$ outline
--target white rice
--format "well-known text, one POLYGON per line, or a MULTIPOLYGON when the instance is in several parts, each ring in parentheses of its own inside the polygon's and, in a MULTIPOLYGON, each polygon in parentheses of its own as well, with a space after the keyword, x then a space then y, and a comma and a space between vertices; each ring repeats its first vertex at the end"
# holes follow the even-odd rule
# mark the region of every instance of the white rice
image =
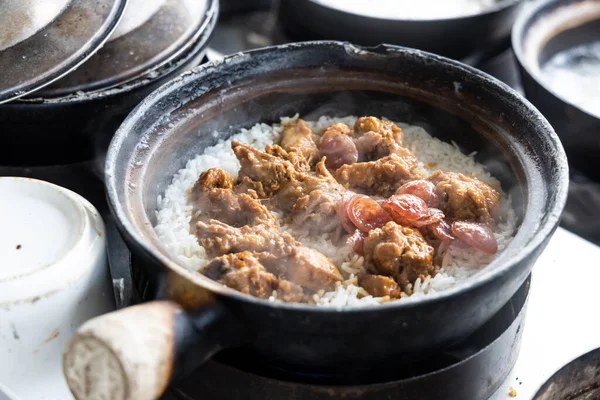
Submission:
MULTIPOLYGON (((282 132, 281 125, 258 124, 249 129, 244 129, 226 141, 222 141, 187 163, 185 168, 178 172, 163 196, 158 196, 156 232, 166 248, 184 267, 195 270, 208 262, 204 250, 189 231, 192 207, 187 203, 187 193, 202 172, 213 167, 220 167, 236 178, 240 166, 230 146, 232 139, 263 149, 267 144, 276 143, 282 132)), ((421 127, 397 123, 404 131, 404 145, 412 151, 419 160, 418 171, 426 176, 439 169, 448 172, 459 172, 469 176, 475 176, 500 191, 499 182, 488 173, 482 165, 475 162, 474 154, 464 155, 456 145, 444 142, 432 137, 421 127)), ((372 297, 358 286, 356 276, 365 260, 359 256, 347 245, 335 246, 326 234, 315 237, 295 237, 304 244, 321 252, 337 265, 346 279, 332 291, 327 292, 321 291, 312 297, 316 305, 337 307, 380 304, 390 299, 372 297)), ((495 256, 486 254, 471 248, 462 249, 451 246, 444 250, 441 270, 435 277, 415 282, 412 297, 416 298, 447 289, 478 272, 493 260, 495 256)), ((516 217, 510 205, 510 199, 502 195, 502 208, 507 211, 505 220, 496 226, 494 232, 500 252, 509 244, 516 230, 516 217)), ((352 126, 358 117, 331 118, 325 116, 316 121, 307 123, 313 131, 319 133, 332 124, 339 122, 352 126)), ((275 293, 269 301, 277 301, 275 293)))

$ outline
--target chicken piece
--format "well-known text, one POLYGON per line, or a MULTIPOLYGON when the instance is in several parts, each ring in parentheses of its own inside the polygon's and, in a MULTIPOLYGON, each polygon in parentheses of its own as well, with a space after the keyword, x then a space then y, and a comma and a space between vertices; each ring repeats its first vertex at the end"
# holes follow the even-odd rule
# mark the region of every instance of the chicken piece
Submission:
POLYGON ((362 274, 358 276, 358 283, 363 288, 371 295, 375 297, 381 297, 388 296, 393 299, 401 298, 401 291, 396 281, 395 282, 391 277, 380 275, 362 274))
POLYGON ((244 193, 248 193, 249 191, 253 191, 257 194, 258 198, 263 199, 267 197, 267 195, 261 182, 255 181, 251 179, 247 176, 240 178, 233 188, 234 193, 239 194, 244 193))
POLYGON ((192 187, 192 192, 202 191, 206 191, 210 189, 216 188, 225 189, 231 189, 233 186, 234 178, 225 171, 219 168, 210 168, 201 174, 199 178, 195 183, 193 189, 192 187))
POLYGON ((441 171, 436 171, 428 179, 436 185, 436 189, 441 201, 440 208, 449 219, 453 221, 460 220, 472 220, 487 223, 493 222, 495 214, 499 207, 500 196, 498 192, 485 183, 474 177, 468 177, 459 173, 444 173, 441 171))
POLYGON ((266 253, 264 257, 270 256, 272 260, 264 262, 270 271, 286 278, 295 283, 314 290, 324 289, 332 287, 334 283, 343 279, 338 269, 327 257, 315 250, 304 246, 298 242, 287 232, 282 232, 269 225, 244 226, 238 229, 214 220, 209 224, 198 222, 196 235, 199 243, 210 257, 245 251, 250 251, 266 253))
POLYGON ((290 181, 297 173, 292 163, 276 156, 261 151, 251 146, 236 141, 232 141, 232 148, 241 165, 238 178, 242 180, 246 177, 252 181, 260 182, 267 197, 280 189, 282 185, 290 181))
POLYGON ((241 216, 240 214, 241 225, 258 225, 262 224, 272 226, 277 226, 276 217, 259 201, 257 193, 251 190, 247 193, 238 195, 238 203, 240 208, 241 216))
POLYGON ((272 197, 272 204, 285 212, 291 211, 297 200, 315 190, 320 189, 324 191, 338 193, 345 190, 329 172, 325 166, 325 159, 321 160, 315 167, 315 173, 297 170, 292 163, 286 159, 287 155, 283 149, 272 146, 270 151, 276 155, 266 153, 244 144, 237 142, 232 142, 233 150, 241 164, 240 175, 242 182, 258 182, 266 196, 272 197))
POLYGON ((254 254, 250 252, 240 252, 242 253, 229 254, 215 258, 211 262, 200 268, 199 272, 214 280, 240 292, 251 295, 258 298, 267 299, 276 291, 279 299, 290 302, 298 302, 303 300, 303 290, 300 286, 296 285, 291 282, 277 278, 273 273, 267 271, 260 261, 260 254, 254 254))
POLYGON ((197 230, 196 235, 199 244, 205 249, 206 253, 209 257, 214 257, 229 253, 235 253, 245 251, 264 252, 268 252, 272 254, 276 257, 283 257, 293 253, 298 245, 296 241, 291 235, 286 232, 281 232, 272 226, 268 225, 258 225, 250 226, 246 225, 239 228, 231 226, 216 220, 212 220, 207 223, 200 221, 196 225, 197 230))
POLYGON ((189 198, 192 205, 192 219, 190 225, 194 232, 196 222, 202 219, 206 220, 214 218, 219 218, 228 223, 234 225, 238 225, 239 213, 239 205, 237 197, 231 190, 233 183, 233 177, 223 170, 218 168, 211 168, 201 174, 189 193, 189 198))
POLYGON ((278 195, 274 201, 280 204, 283 211, 289 211, 298 199, 324 183, 323 179, 316 175, 299 171, 294 166, 291 162, 286 159, 279 157, 284 150, 273 150, 277 155, 269 154, 256 149, 248 145, 233 141, 232 146, 233 150, 241 164, 240 173, 240 179, 250 182, 259 182, 266 196, 270 197, 278 195))
POLYGON ((309 194, 299 198, 293 207, 290 218, 293 224, 304 233, 311 234, 328 233, 334 231, 341 225, 337 213, 337 208, 340 201, 340 196, 335 196, 328 192, 320 190, 314 190, 309 194))
POLYGON ((317 189, 329 194, 338 201, 345 190, 329 173, 321 162, 316 166, 316 173, 297 173, 287 182, 281 185, 277 193, 275 193, 271 201, 272 206, 277 208, 287 213, 292 212, 295 205, 299 199, 308 195, 317 189), (323 169, 328 172, 323 174, 323 169))
POLYGON ((346 191, 346 189, 338 183, 325 166, 325 158, 316 165, 315 175, 310 175, 304 174, 298 177, 300 179, 294 186, 296 193, 290 193, 287 191, 279 194, 277 198, 280 203, 288 204, 293 201, 293 207, 291 208, 290 219, 293 224, 298 228, 306 232, 314 233, 330 233, 340 228, 340 222, 337 213, 337 209, 346 191))
POLYGON ((354 130, 360 135, 370 131, 377 132, 384 128, 384 121, 372 116, 366 117, 361 117, 357 119, 354 126, 354 130))
POLYGON ((302 119, 297 119, 288 123, 284 124, 280 146, 287 151, 297 153, 303 156, 311 166, 315 164, 321 159, 319 150, 313 138, 313 134, 311 130, 302 119))
POLYGON ((281 279, 280 278, 279 283, 277 290, 277 298, 285 302, 301 302, 305 300, 304 291, 301 286, 287 280, 281 279))
POLYGON ((369 161, 378 159, 392 154, 396 154, 402 157, 414 157, 410 151, 402 146, 403 138, 403 131, 391 121, 385 121, 372 117, 361 117, 356 122, 354 128, 358 135, 355 142, 359 155, 361 161, 369 161))
POLYGON ((283 261, 286 267, 286 271, 283 275, 290 281, 315 291, 322 289, 329 289, 334 287, 335 282, 342 282, 343 278, 336 266, 324 255, 318 251, 308 247, 302 246, 298 246, 293 254, 288 259, 283 261))
POLYGON ((278 157, 291 163, 296 171, 303 172, 309 172, 311 169, 311 165, 305 157, 300 153, 293 151, 289 152, 277 145, 267 145, 265 149, 265 153, 278 157))
MULTIPOLYGON (((325 165, 326 159, 324 158, 316 165, 314 172, 305 172, 297 170, 289 160, 269 154, 239 143, 233 143, 234 151, 240 160, 242 167, 239 174, 244 174, 245 182, 259 182, 262 188, 270 188, 265 191, 269 198, 270 206, 289 214, 291 222, 305 230, 313 232, 329 233, 335 230, 339 225, 336 213, 336 208, 346 190, 331 174, 325 165)), ((273 146, 270 152, 287 157, 285 150, 273 146)))
POLYGON ((202 173, 190 192, 190 200, 193 207, 191 225, 193 233, 198 220, 206 221, 216 218, 230 225, 237 226, 261 224, 276 225, 276 218, 261 204, 255 191, 251 190, 247 193, 237 194, 232 190, 233 178, 224 171, 217 168, 212 168, 202 173))
POLYGON ((402 157, 395 154, 391 154, 375 161, 361 162, 343 166, 338 169, 335 174, 338 181, 347 188, 360 190, 370 194, 376 194, 385 197, 391 196, 399 186, 406 182, 411 176, 411 172, 417 165, 415 157, 402 157))
POLYGON ((423 280, 428 276, 433 276, 436 272, 433 262, 434 250, 425 240, 419 231, 399 225, 394 222, 389 222, 381 228, 371 230, 364 243, 364 253, 368 272, 392 277, 408 295, 412 293, 407 286, 414 283, 418 277, 423 280))
POLYGON ((340 134, 347 135, 351 137, 354 137, 354 131, 347 125, 343 123, 335 123, 326 128, 324 132, 323 131, 323 135, 328 131, 332 131, 336 132, 340 134))

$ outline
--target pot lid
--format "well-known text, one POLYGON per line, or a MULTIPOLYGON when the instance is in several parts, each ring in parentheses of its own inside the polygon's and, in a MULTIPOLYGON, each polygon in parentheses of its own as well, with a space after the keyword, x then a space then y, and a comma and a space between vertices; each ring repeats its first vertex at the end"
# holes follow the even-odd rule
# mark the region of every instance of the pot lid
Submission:
POLYGON ((152 77, 152 72, 183 54, 192 46, 206 29, 211 19, 218 11, 218 1, 212 0, 128 0, 128 5, 121 22, 106 44, 93 56, 76 70, 49 86, 29 97, 49 98, 63 96, 79 92, 90 92, 119 86, 143 76, 152 77))
POLYGON ((98 50, 114 30, 125 8, 126 0, 0 0, 0 5, 3 15, 3 21, 10 21, 14 23, 0 25, 0 99, 0 103, 12 100, 45 86, 76 68, 98 50))
POLYGON ((0 25, 0 51, 15 45, 32 36, 55 20, 66 8, 72 0, 22 0, 18 1, 4 0, 0 0, 0 9, 2 10, 3 18, 2 25, 0 25))

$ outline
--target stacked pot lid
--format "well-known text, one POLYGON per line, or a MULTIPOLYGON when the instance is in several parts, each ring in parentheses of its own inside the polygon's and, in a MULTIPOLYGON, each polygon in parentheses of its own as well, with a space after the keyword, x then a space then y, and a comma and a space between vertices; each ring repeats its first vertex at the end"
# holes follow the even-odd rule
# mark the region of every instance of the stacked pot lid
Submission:
POLYGON ((152 78, 155 71, 189 50, 203 33, 216 11, 211 2, 204 0, 28 0, 21 2, 0 0, 0 8, 8 8, 11 21, 28 21, 0 27, 0 68, 4 72, 0 78, 0 103, 23 97, 42 98, 53 98, 83 92, 91 92, 112 88, 146 76, 152 78))
POLYGON ((9 21, 13 23, 3 23, 0 29, 0 102, 5 102, 22 96, 47 85, 65 75, 84 62, 101 47, 116 27, 124 11, 126 0, 32 0, 20 1, 0 0, 0 7, 4 15, 3 21, 9 21))

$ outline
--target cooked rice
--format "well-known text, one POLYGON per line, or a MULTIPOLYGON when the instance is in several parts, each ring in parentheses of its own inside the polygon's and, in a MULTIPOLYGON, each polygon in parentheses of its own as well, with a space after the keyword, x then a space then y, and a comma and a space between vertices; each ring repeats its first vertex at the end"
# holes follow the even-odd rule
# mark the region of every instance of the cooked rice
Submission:
MULTIPOLYGON (((208 262, 203 248, 199 245, 189 229, 192 207, 187 201, 187 194, 201 173, 212 167, 219 167, 236 178, 240 165, 229 145, 233 139, 261 149, 277 141, 282 131, 281 125, 257 124, 206 150, 187 163, 185 168, 178 172, 163 196, 158 196, 156 232, 169 253, 182 265, 192 270, 196 270, 208 262)), ((495 226, 494 233, 498 243, 498 252, 502 251, 510 242, 516 230, 516 218, 509 199, 501 191, 499 182, 488 173, 482 165, 475 162, 475 153, 464 155, 456 144, 447 143, 432 137, 421 127, 397 123, 404 130, 404 145, 412 151, 419 160, 418 171, 426 176, 438 169, 449 172, 458 172, 478 178, 501 192, 502 200, 501 206, 506 216, 503 221, 495 226)), ((316 237, 298 236, 294 231, 294 236, 302 243, 321 252, 337 265, 346 280, 337 284, 335 289, 328 292, 320 291, 311 298, 316 305, 338 307, 375 305, 385 302, 390 298, 374 298, 358 285, 356 275, 364 262, 364 258, 354 253, 349 245, 335 246, 326 234, 316 237)), ((443 249, 443 259, 440 272, 433 278, 429 277, 415 282, 412 296, 402 296, 416 298, 447 289, 478 272, 493 260, 494 255, 488 255, 472 248, 459 248, 451 246, 443 249)), ((353 126, 357 117, 332 118, 325 116, 316 121, 306 123, 318 134, 331 124, 340 122, 353 126)), ((269 300, 278 301, 275 291, 269 300)))

